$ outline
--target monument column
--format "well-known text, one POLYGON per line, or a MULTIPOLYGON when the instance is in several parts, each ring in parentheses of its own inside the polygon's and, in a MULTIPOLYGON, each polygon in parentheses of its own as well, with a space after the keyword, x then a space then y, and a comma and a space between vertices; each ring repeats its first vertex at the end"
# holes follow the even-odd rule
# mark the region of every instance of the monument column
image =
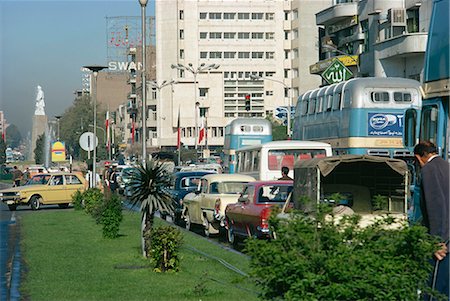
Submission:
POLYGON ((45 113, 44 106, 45 108, 44 93, 41 86, 37 86, 36 103, 36 107, 35 112, 33 117, 33 121, 31 141, 30 157, 32 160, 36 160, 34 153, 36 146, 36 142, 40 135, 44 134, 48 123, 48 119, 45 113))

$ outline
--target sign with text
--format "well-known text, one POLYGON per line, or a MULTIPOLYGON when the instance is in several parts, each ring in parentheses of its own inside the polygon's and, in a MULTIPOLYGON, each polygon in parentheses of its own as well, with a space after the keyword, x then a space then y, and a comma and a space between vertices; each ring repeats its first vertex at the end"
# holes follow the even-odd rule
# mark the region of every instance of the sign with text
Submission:
POLYGON ((340 60, 336 59, 334 59, 330 66, 320 75, 328 82, 326 83, 332 84, 341 82, 345 81, 349 79, 353 76, 353 74, 340 60))
POLYGON ((368 136, 380 136, 401 137, 403 134, 403 114, 379 113, 368 113, 368 136))
POLYGON ((52 143, 51 154, 51 158, 52 162, 59 162, 64 161, 66 160, 65 143, 66 142, 57 141, 52 143))

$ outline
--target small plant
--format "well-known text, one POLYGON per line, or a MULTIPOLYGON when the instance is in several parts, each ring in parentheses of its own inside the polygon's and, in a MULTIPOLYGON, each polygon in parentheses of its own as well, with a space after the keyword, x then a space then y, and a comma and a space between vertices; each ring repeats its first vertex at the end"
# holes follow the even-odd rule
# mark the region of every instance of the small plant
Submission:
POLYGON ((375 211, 376 210, 387 210, 388 208, 388 198, 379 194, 378 194, 374 196, 372 201, 372 205, 375 211))
POLYGON ((169 226, 162 226, 160 227, 151 229, 152 242, 151 249, 151 257, 155 265, 155 271, 160 272, 174 271, 178 271, 180 266, 180 260, 179 249, 182 244, 182 236, 181 232, 177 229, 173 227, 169 226))
POLYGON ((101 223, 103 227, 103 237, 112 239, 119 237, 119 232, 120 224, 123 218, 121 203, 120 197, 112 193, 111 198, 105 201, 101 215, 101 223))
POLYGON ((82 210, 83 208, 82 202, 83 200, 83 193, 80 191, 76 191, 72 197, 72 202, 75 210, 82 210))
POLYGON ((91 188, 89 189, 83 193, 83 200, 84 208, 85 212, 93 216, 97 223, 99 223, 101 216, 102 209, 104 196, 102 192, 97 188, 91 188))

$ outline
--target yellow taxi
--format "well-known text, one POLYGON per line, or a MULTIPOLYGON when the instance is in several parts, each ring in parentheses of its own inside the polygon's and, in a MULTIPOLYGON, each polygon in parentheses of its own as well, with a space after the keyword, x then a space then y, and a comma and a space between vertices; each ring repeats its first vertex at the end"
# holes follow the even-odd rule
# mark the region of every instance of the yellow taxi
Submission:
POLYGON ((15 211, 18 205, 28 205, 34 210, 38 210, 42 204, 56 204, 63 208, 67 208, 72 201, 72 195, 77 191, 84 191, 86 187, 85 179, 77 173, 56 172, 58 173, 44 173, 35 175, 23 186, 8 188, 9 189, 0 190, 0 201, 8 205, 10 211, 15 211))

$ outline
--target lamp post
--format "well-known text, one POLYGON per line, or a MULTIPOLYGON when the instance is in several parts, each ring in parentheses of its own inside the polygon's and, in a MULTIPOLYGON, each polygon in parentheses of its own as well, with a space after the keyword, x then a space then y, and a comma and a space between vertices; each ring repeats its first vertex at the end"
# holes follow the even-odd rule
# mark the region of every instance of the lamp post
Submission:
POLYGON ((147 138, 146 136, 147 124, 146 120, 147 116, 147 112, 146 89, 146 7, 148 0, 139 0, 141 8, 141 23, 142 27, 141 31, 142 43, 142 165, 145 166, 146 164, 146 142, 147 138))
MULTIPOLYGON (((150 86, 158 90, 157 93, 157 117, 161 117, 160 116, 161 109, 160 111, 161 104, 160 93, 161 89, 165 87, 170 85, 177 84, 178 82, 174 80, 167 81, 167 80, 162 81, 160 84, 156 83, 158 82, 154 80, 149 82, 150 86)), ((157 122, 157 129, 158 133, 157 134, 159 140, 161 136, 161 128, 158 124, 158 120, 157 122)))
POLYGON ((92 176, 90 177, 91 183, 91 187, 96 187, 96 149, 97 145, 95 145, 96 139, 96 132, 97 124, 96 126, 97 118, 97 112, 96 108, 97 104, 97 80, 98 72, 102 70, 103 69, 108 68, 105 66, 93 65, 91 66, 84 66, 84 68, 89 69, 92 73, 93 71, 93 85, 94 89, 91 89, 95 92, 93 94, 92 92, 93 110, 94 111, 93 128, 94 143, 93 152, 93 157, 92 176))
MULTIPOLYGON (((103 127, 97 126, 96 127, 96 128, 102 130, 103 132, 104 142, 106 142, 106 133, 105 129, 101 128, 103 127)), ((94 125, 92 124, 87 125, 90 127, 94 127, 94 125)))
POLYGON ((60 141, 60 118, 63 116, 55 116, 55 118, 57 121, 57 141, 60 141))
POLYGON ((181 64, 174 65, 173 63, 170 68, 180 70, 187 71, 193 74, 194 78, 194 85, 195 107, 195 128, 194 132, 195 136, 195 150, 197 150, 198 146, 197 147, 198 133, 198 109, 200 104, 197 100, 197 74, 207 71, 217 69, 221 66, 217 64, 208 64, 202 63, 196 68, 195 69, 191 63, 189 63, 188 66, 181 64))
POLYGON ((257 75, 251 74, 250 77, 253 80, 259 80, 257 79, 267 80, 271 81, 276 82, 284 86, 284 88, 288 90, 288 104, 289 108, 287 110, 287 135, 290 140, 291 138, 291 113, 292 103, 291 92, 291 88, 282 81, 268 77, 264 77, 257 75))
POLYGON ((337 52, 348 57, 353 61, 356 63, 357 71, 357 76, 355 77, 359 77, 361 73, 360 71, 359 60, 355 60, 351 54, 345 52, 338 49, 335 45, 329 44, 323 44, 321 48, 327 52, 337 52))

